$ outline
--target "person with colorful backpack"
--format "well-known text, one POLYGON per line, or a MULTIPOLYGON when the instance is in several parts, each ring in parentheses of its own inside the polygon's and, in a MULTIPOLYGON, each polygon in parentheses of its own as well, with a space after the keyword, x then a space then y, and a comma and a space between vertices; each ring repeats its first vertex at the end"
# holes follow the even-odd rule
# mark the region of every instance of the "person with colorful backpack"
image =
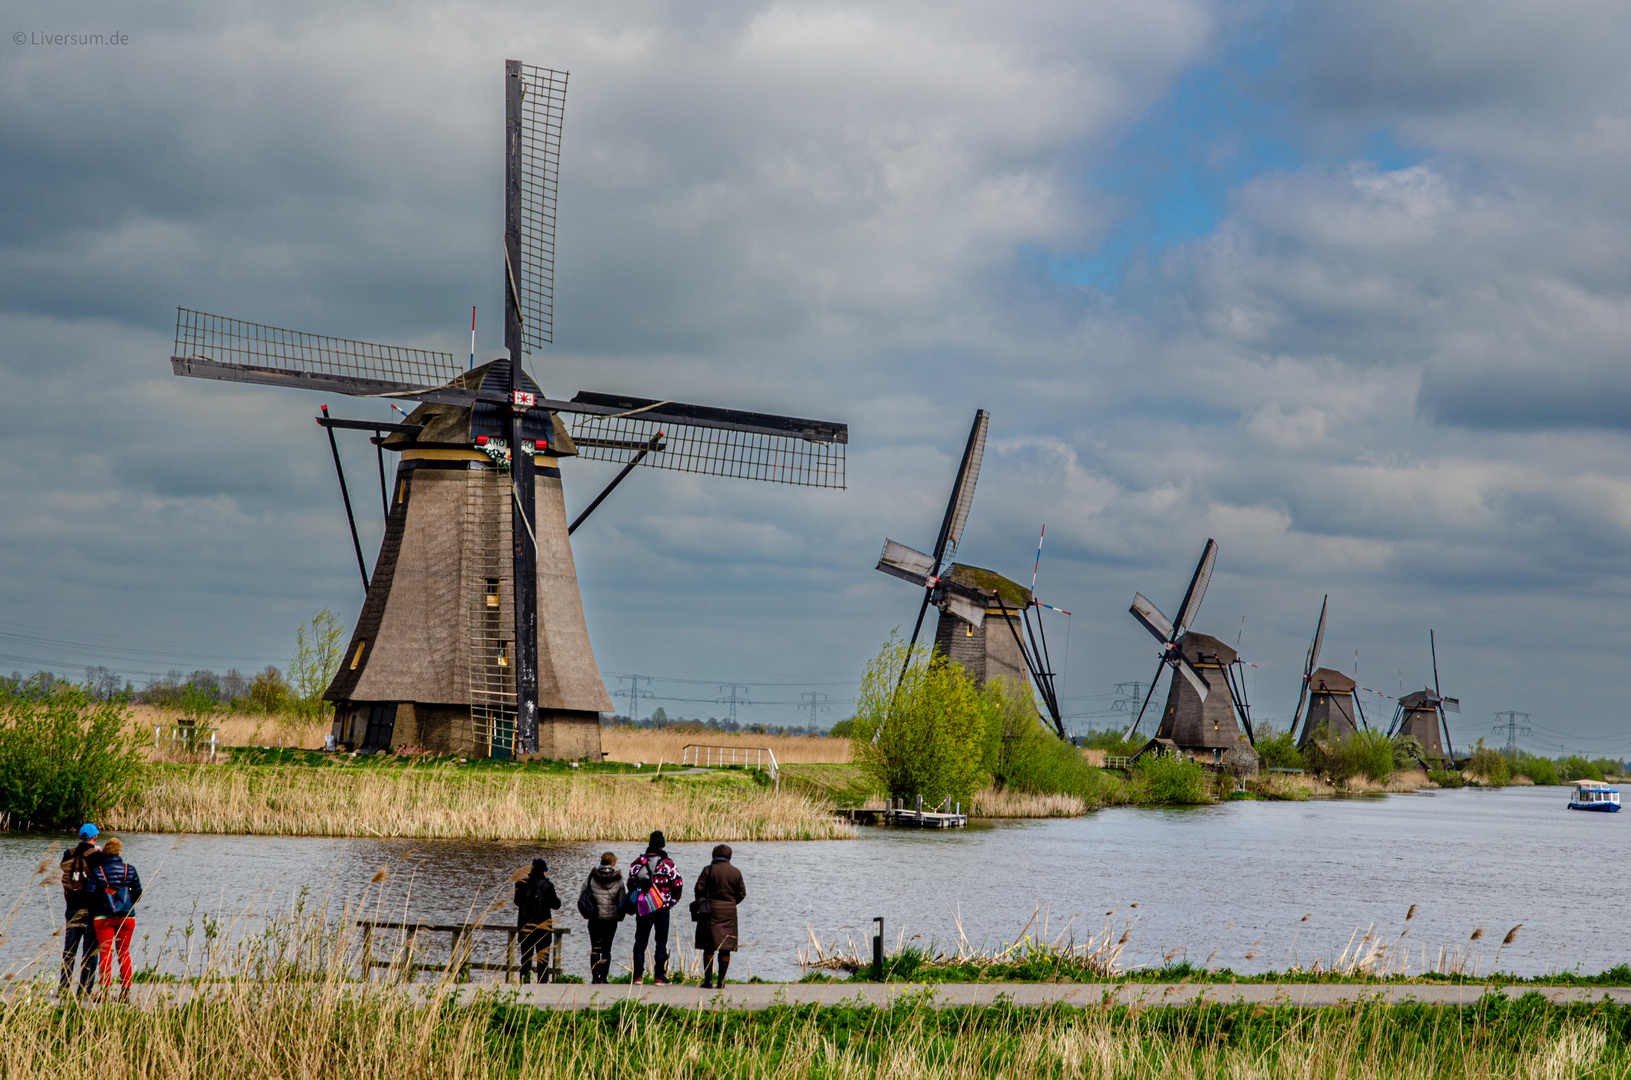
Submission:
POLYGON ((553 911, 562 906, 554 885, 547 876, 547 861, 542 858, 534 858, 529 874, 524 880, 516 882, 514 901, 518 909, 517 922, 520 953, 520 982, 529 983, 535 965, 541 983, 545 981, 549 959, 553 911))
POLYGON ((101 856, 92 868, 98 895, 94 926, 99 948, 99 961, 102 992, 111 987, 113 951, 117 946, 121 983, 121 1000, 128 1000, 132 981, 132 961, 130 945, 135 927, 133 908, 144 892, 136 868, 122 860, 122 842, 114 837, 104 843, 101 856))
POLYGON ((655 935, 653 946, 653 984, 664 985, 669 983, 666 973, 670 916, 672 908, 683 896, 683 879, 665 850, 666 842, 661 830, 651 832, 646 852, 631 863, 628 875, 626 905, 635 910, 636 922, 631 984, 638 985, 642 979, 648 942, 655 935))
POLYGON ((80 993, 90 993, 98 970, 98 946, 94 923, 98 897, 93 871, 101 852, 96 842, 100 830, 92 823, 87 822, 78 830, 79 842, 75 847, 65 850, 60 861, 61 882, 66 908, 59 993, 66 998, 74 981, 73 974, 77 962, 79 969, 78 989, 80 993))

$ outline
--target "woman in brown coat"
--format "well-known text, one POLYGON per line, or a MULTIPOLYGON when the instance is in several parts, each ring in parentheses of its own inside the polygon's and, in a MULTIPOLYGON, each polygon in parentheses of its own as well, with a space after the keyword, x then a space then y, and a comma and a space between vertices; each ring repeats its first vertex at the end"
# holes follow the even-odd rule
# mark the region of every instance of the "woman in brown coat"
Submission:
POLYGON ((746 896, 742 875, 731 863, 732 849, 721 843, 714 848, 712 862, 699 876, 694 887, 693 916, 696 920, 695 947, 703 952, 704 969, 702 988, 713 988, 714 953, 719 953, 719 973, 718 986, 723 987, 730 962, 730 954, 739 946, 737 906, 746 896), (700 910, 705 904, 708 911, 700 910))

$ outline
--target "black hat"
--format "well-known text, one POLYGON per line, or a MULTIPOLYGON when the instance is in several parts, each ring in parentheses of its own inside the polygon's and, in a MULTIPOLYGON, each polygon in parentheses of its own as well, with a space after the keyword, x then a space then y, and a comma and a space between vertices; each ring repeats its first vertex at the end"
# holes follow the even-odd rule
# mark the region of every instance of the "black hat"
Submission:
POLYGON ((647 851, 659 851, 664 849, 666 845, 666 840, 662 830, 655 830, 650 835, 647 851))
POLYGON ((547 871, 547 862, 544 858, 540 857, 532 860, 532 866, 535 872, 543 872, 547 871))

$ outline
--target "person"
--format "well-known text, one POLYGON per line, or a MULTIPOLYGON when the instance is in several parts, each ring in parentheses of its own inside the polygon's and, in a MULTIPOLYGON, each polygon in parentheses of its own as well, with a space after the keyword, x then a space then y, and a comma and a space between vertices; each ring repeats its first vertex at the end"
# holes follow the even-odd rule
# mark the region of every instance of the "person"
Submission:
POLYGON ((626 904, 636 909, 636 930, 633 953, 632 985, 640 984, 645 966, 645 956, 648 942, 654 935, 652 968, 654 985, 667 985, 668 937, 671 909, 683 896, 683 880, 665 850, 666 842, 661 830, 651 832, 646 852, 630 864, 626 904))
POLYGON ((604 984, 608 982, 612 946, 618 922, 625 916, 624 905, 627 894, 614 852, 605 852, 600 858, 600 863, 588 876, 580 902, 580 913, 584 914, 588 924, 591 984, 604 984))
POLYGON ((106 993, 111 984, 114 950, 116 946, 120 968, 121 1000, 128 1000, 132 981, 132 961, 130 946, 135 926, 134 907, 142 895, 142 885, 136 868, 122 859, 122 842, 117 838, 109 838, 103 845, 101 855, 92 868, 98 894, 94 925, 98 945, 102 992, 106 993))
POLYGON ((520 976, 522 984, 530 982, 535 959, 540 982, 545 981, 549 958, 553 911, 562 906, 552 882, 547 878, 547 862, 543 857, 532 860, 529 876, 515 885, 515 903, 518 909, 517 921, 520 950, 520 976))
POLYGON ((60 984, 60 994, 65 997, 73 984, 73 970, 79 960, 78 992, 86 994, 91 991, 98 969, 99 949, 93 921, 98 897, 93 867, 102 852, 96 842, 99 831, 97 826, 87 821, 78 831, 79 840, 75 847, 65 850, 60 861, 61 878, 66 909, 60 984))
POLYGON ((711 863, 699 875, 694 886, 694 897, 691 907, 696 924, 695 947, 703 952, 703 988, 711 988, 715 954, 717 951, 719 968, 718 987, 724 986, 732 952, 739 946, 737 906, 745 897, 745 886, 741 872, 731 864, 732 850, 728 845, 720 844, 713 849, 711 863), (707 911, 699 910, 705 903, 707 911))

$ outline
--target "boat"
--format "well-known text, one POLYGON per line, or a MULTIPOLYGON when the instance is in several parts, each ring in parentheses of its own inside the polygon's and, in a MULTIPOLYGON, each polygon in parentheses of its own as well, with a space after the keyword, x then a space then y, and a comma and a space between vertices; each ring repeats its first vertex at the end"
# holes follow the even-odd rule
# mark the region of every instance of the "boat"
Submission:
POLYGON ((1602 812, 1618 812, 1621 808, 1619 790, 1603 782, 1588 780, 1579 780, 1574 782, 1574 791, 1568 804, 1569 809, 1602 812))

